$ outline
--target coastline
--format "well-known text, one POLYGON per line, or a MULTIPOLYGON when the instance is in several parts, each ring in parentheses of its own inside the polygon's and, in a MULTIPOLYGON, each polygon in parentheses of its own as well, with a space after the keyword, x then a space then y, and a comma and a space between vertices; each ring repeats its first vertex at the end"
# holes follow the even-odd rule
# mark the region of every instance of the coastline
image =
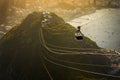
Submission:
POLYGON ((120 42, 119 44, 120 39, 119 36, 120 38, 120 34, 119 30, 120 30, 119 24, 120 26, 119 20, 120 22, 120 9, 109 8, 105 9, 107 8, 104 9, 100 9, 95 11, 95 13, 90 14, 82 16, 81 16, 72 20, 68 22, 70 24, 76 28, 78 26, 82 26, 81 31, 85 36, 89 37, 89 38, 97 43, 97 45, 103 48, 110 49, 115 49, 120 48, 120 42))

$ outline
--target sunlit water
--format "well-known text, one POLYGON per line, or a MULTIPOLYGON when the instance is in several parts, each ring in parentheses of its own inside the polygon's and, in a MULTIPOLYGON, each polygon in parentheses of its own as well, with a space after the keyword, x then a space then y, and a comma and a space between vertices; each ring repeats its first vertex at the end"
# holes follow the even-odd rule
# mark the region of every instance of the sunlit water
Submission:
POLYGON ((82 29, 81 30, 84 35, 88 37, 92 40, 96 42, 98 46, 103 47, 101 48, 113 49, 120 48, 120 9, 103 9, 101 10, 97 10, 95 13, 88 15, 77 18, 74 18, 76 19, 69 21, 71 22, 67 22, 69 23, 75 27, 79 26, 80 24, 82 27, 82 29))

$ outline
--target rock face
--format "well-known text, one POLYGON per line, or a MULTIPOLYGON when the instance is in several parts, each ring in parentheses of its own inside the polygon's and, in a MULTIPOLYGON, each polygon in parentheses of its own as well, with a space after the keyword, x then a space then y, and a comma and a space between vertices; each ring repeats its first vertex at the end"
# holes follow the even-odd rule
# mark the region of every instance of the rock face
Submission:
MULTIPOLYGON (((15 79, 24 80, 49 80, 49 78, 46 71, 45 71, 43 63, 43 57, 41 58, 42 55, 48 53, 50 53, 41 45, 40 40, 41 36, 39 35, 40 33, 40 28, 41 30, 42 28, 45 39, 46 42, 54 45, 68 47, 87 48, 98 48, 98 45, 97 47, 96 43, 85 37, 83 41, 76 41, 74 38, 75 29, 70 25, 64 22, 65 21, 53 13, 49 14, 53 17, 50 18, 50 23, 44 26, 45 27, 41 27, 42 25, 41 23, 44 18, 43 13, 35 12, 31 14, 20 24, 21 25, 15 27, 8 32, 0 41, 0 79, 3 80, 17 80, 15 79)), ((46 62, 44 63, 48 65, 50 71, 52 71, 51 73, 55 74, 55 80, 72 80, 76 78, 76 75, 69 78, 72 72, 73 71, 67 70, 66 72, 66 68, 56 67, 52 67, 53 65, 46 62), (62 77, 60 78, 56 77, 60 74, 62 77), (70 74, 67 73, 71 72, 70 73, 70 74), (58 70, 59 68, 59 72, 58 70)), ((100 61, 101 65, 102 63, 107 64, 109 61, 106 57, 98 56, 98 58, 93 58, 91 62, 94 61, 95 61, 96 64, 96 59, 100 59, 102 60, 98 60, 98 64, 100 61)), ((89 61, 90 57, 86 56, 83 61, 89 61)), ((70 56, 69 57, 65 57, 65 59, 73 59, 73 57, 69 58, 70 56)), ((74 59, 78 60, 76 59, 81 60, 78 58, 74 58, 74 59)), ((81 75, 81 74, 77 72, 77 74, 81 75)), ((63 55, 62 59, 64 57, 63 55)))

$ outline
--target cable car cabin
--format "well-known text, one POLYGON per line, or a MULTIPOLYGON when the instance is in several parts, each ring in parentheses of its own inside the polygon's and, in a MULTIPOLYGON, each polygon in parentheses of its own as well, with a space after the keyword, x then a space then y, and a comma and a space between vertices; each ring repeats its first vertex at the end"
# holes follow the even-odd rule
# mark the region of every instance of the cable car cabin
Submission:
POLYGON ((83 37, 81 33, 79 32, 77 33, 75 33, 75 38, 78 40, 83 40, 83 37))

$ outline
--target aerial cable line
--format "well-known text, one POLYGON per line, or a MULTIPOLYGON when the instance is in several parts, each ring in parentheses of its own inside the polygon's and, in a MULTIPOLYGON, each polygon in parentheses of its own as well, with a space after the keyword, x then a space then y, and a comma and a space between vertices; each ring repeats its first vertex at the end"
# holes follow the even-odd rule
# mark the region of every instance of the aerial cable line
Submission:
MULTIPOLYGON (((111 67, 107 65, 97 65, 89 64, 79 63, 68 61, 60 60, 67 63, 77 64, 82 65, 87 65, 90 66, 88 65, 93 66, 106 67, 111 67)), ((55 52, 48 49, 47 49, 49 52, 61 55, 63 55, 59 52, 55 52)), ((44 40, 42 44, 44 47, 44 40)), ((52 57, 52 58, 56 59, 53 57, 52 57)), ((60 61, 59 58, 58 60, 60 61)), ((42 35, 40 36, 42 37, 42 35)), ((41 38, 41 39, 42 39, 43 38, 41 38)), ((45 48, 46 48, 46 47, 45 46, 45 48)), ((64 52, 64 54, 65 54, 65 53, 64 52)), ((83 55, 84 55, 84 54, 83 53, 83 55)))
POLYGON ((45 63, 41 55, 39 55, 41 59, 41 63, 42 61, 43 66, 47 73, 50 79, 50 80, 54 80, 53 79, 45 63))
MULTIPOLYGON (((43 41, 43 44, 45 48, 49 51, 53 53, 61 55, 60 54, 62 55, 67 54, 65 53, 60 52, 62 53, 60 53, 52 51, 51 49, 47 47, 45 42, 43 34, 42 29, 40 29, 41 35, 40 35, 43 41)), ((78 53, 76 54, 80 54, 87 55, 85 54, 96 55, 101 55, 108 56, 115 55, 119 55, 117 54, 104 54, 92 53, 85 53, 87 54, 83 53, 78 53)), ((68 54, 74 54, 74 52, 71 53, 66 53, 68 54)))
MULTIPOLYGON (((86 72, 87 73, 99 75, 109 77, 120 78, 120 76, 117 76, 106 74, 95 72, 84 70, 83 70, 76 68, 68 66, 58 63, 56 63, 48 59, 44 56, 44 59, 49 62, 56 65, 67 68, 79 71, 86 72)), ((41 38, 43 42, 42 46, 43 44, 44 46, 44 42, 41 35, 41 38)))
POLYGON ((81 69, 76 68, 69 66, 63 65, 65 64, 57 63, 55 62, 50 60, 44 56, 44 59, 49 62, 58 66, 59 66, 70 69, 82 72, 93 74, 102 76, 107 77, 120 78, 120 76, 111 75, 102 73, 95 72, 81 69))

